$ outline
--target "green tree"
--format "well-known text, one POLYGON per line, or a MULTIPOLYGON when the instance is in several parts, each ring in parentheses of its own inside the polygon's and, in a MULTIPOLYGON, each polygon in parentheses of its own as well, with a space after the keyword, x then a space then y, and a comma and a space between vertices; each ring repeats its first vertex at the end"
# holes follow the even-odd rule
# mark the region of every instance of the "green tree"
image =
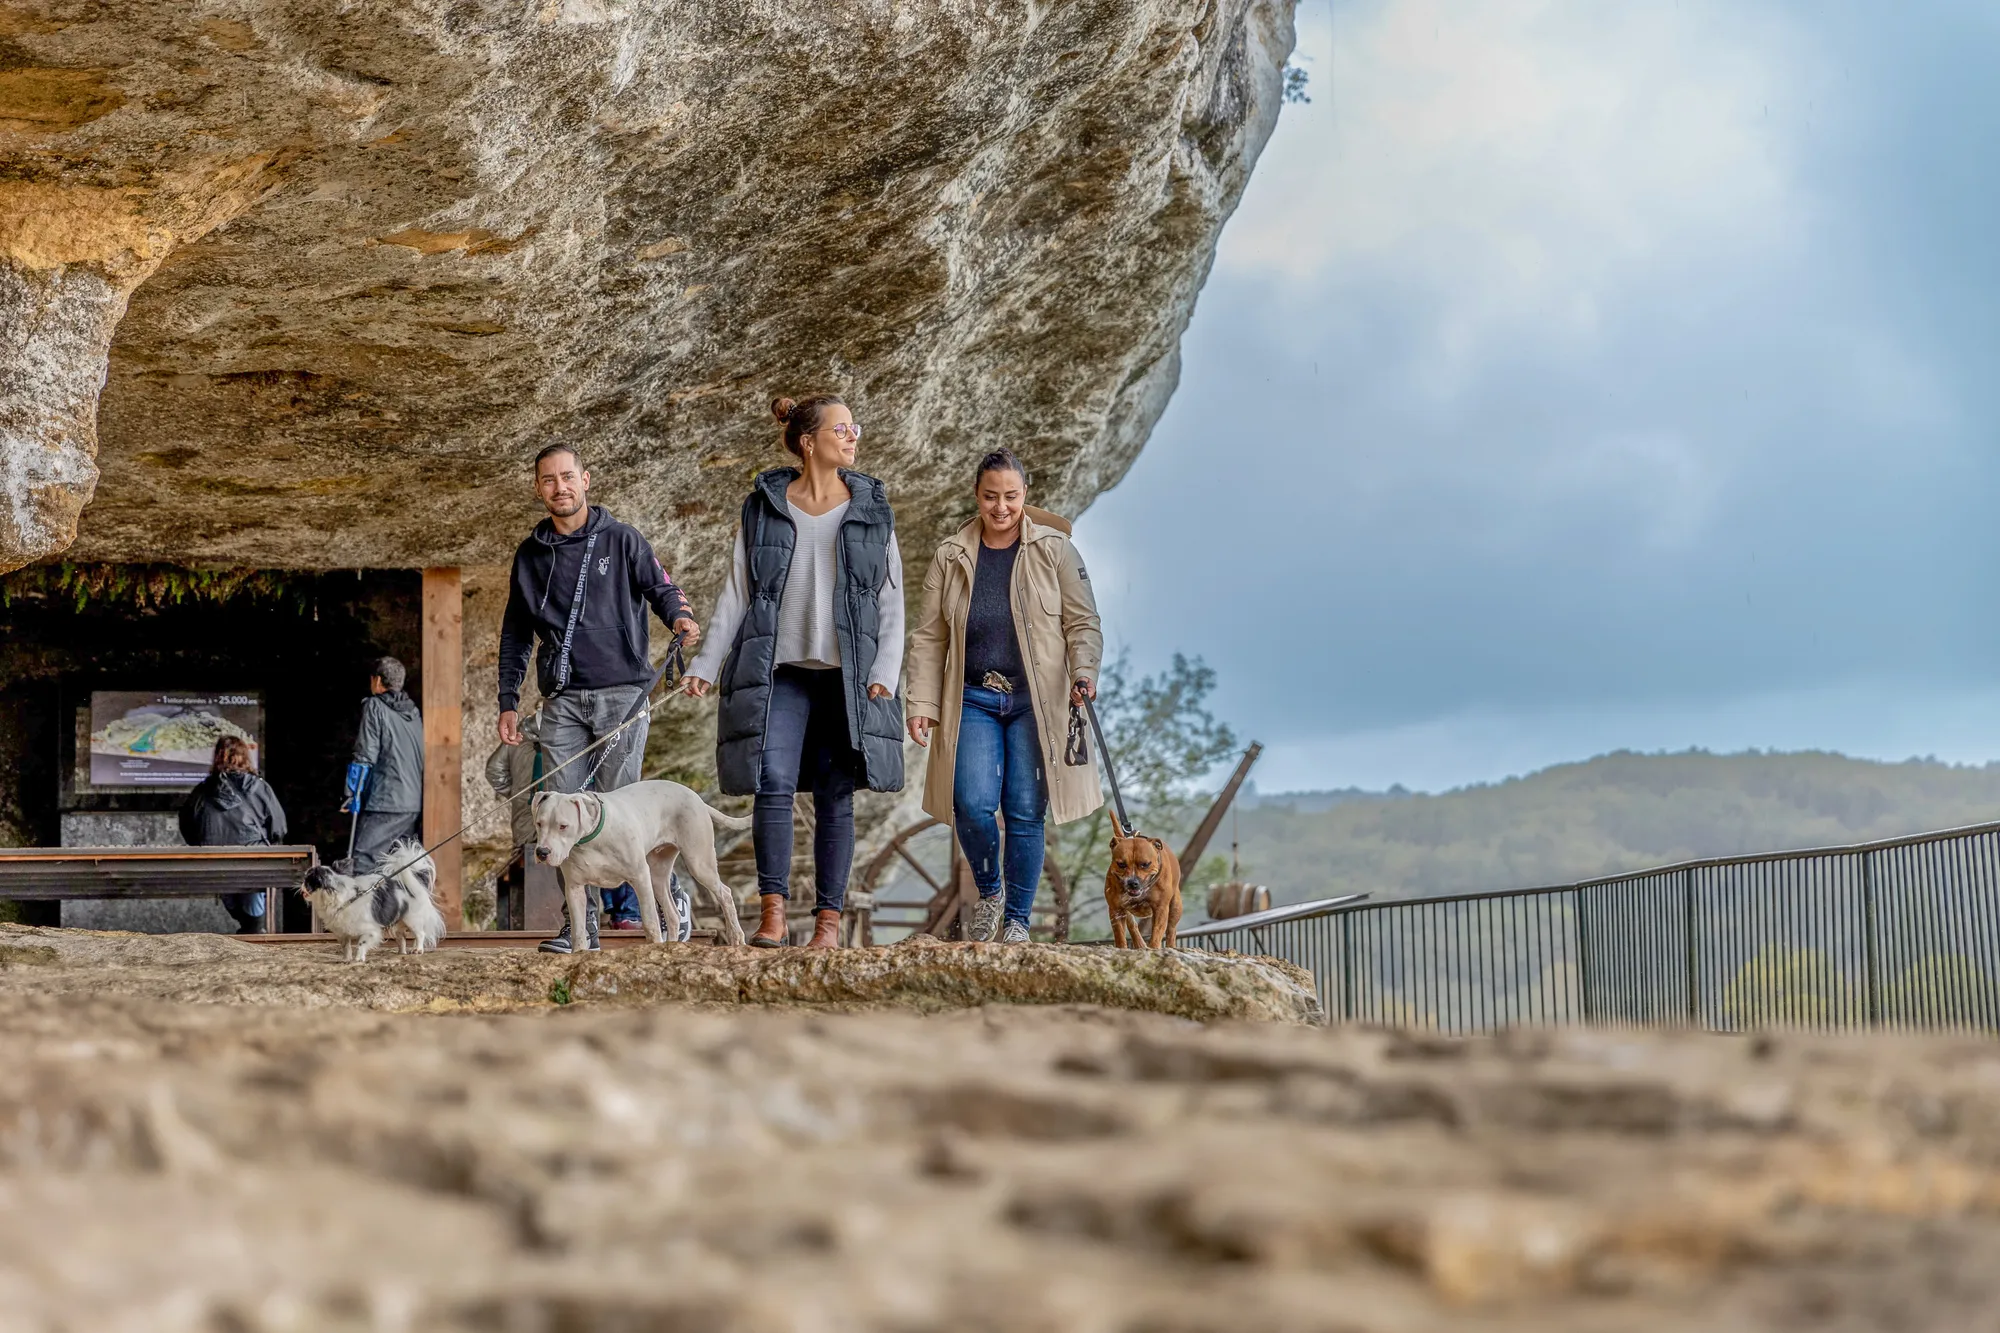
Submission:
POLYGON ((1992 1026, 1997 996, 1992 978, 1971 958, 1955 955, 1930 955, 1912 964, 1882 990, 1882 1016, 1886 1023, 1918 1027, 1955 1027, 1984 1028, 1992 1026))
MULTIPOLYGON (((1191 832, 1213 797, 1192 785, 1238 748, 1235 732, 1211 713, 1206 703, 1216 684, 1216 673, 1201 660, 1176 653, 1166 671, 1133 680, 1128 655, 1122 651, 1102 667, 1097 708, 1129 815, 1142 830, 1175 848, 1191 832)), ((1107 928, 1100 888, 1107 864, 1112 823, 1107 784, 1107 804, 1088 818, 1050 830, 1049 854, 1067 879, 1072 891, 1073 931, 1096 934, 1107 928)))
POLYGON ((1823 950, 1769 945, 1743 966, 1724 990, 1723 1007, 1725 1018, 1734 1026, 1748 1028, 1785 1025, 1814 1027, 1827 1026, 1838 1020, 1853 1022, 1858 1015, 1858 997, 1846 977, 1823 950))

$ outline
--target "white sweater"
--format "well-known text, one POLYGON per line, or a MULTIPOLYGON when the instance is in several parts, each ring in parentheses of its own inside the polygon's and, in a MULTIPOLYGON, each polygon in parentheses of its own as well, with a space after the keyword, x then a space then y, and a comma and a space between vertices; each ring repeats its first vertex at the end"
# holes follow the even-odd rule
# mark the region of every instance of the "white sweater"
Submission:
MULTIPOLYGON (((817 517, 790 508, 797 533, 790 567, 781 597, 774 664, 833 669, 842 665, 833 614, 836 542, 848 506, 845 502, 817 517)), ((740 526, 735 538, 732 568, 705 632, 704 645, 688 669, 688 675, 714 683, 732 646, 747 608, 749 578, 746 546, 740 526)), ((887 572, 879 593, 878 653, 866 684, 880 684, 894 693, 898 688, 904 651, 905 613, 899 545, 892 531, 887 548, 887 572)))

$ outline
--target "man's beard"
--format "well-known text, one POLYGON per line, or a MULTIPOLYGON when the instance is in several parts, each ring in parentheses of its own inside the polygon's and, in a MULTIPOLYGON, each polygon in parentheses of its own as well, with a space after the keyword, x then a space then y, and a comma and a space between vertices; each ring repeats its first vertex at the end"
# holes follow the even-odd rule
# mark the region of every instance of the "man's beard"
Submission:
POLYGON ((568 518, 576 514, 583 508, 584 500, 580 497, 576 497, 567 502, 567 506, 563 507, 561 501, 551 501, 546 503, 547 511, 554 517, 568 518))

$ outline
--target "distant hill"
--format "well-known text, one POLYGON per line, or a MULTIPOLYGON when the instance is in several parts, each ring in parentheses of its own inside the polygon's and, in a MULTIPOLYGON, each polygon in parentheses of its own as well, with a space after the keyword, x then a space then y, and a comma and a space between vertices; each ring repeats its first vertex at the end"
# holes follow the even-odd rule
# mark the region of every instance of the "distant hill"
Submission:
MULTIPOLYGON (((1619 752, 1497 783, 1437 794, 1339 792, 1256 795, 1239 810, 1243 878, 1270 886, 1277 904, 1355 891, 1398 897, 1498 890, 1562 883, 1687 859, 1849 843, 2000 819, 2000 764, 1964 768, 1930 761, 1883 763, 1818 752, 1715 754, 1693 751, 1668 755, 1619 752)), ((1228 853, 1229 825, 1226 821, 1209 851, 1228 853)))

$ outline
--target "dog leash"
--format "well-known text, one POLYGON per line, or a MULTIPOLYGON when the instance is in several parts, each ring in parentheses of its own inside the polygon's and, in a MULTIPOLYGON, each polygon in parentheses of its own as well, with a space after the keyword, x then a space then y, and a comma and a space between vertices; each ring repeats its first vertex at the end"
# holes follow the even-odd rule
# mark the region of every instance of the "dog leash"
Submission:
MULTIPOLYGON (((652 692, 671 668, 674 676, 671 692, 685 676, 686 668, 683 647, 683 633, 676 632, 669 646, 668 652, 646 688, 635 700, 633 705, 611 734, 616 737, 637 720, 640 709, 645 706, 652 692)), ((589 789, 600 771, 616 750, 616 745, 604 749, 579 787, 589 789)))
MULTIPOLYGON (((638 697, 624 719, 615 729, 531 783, 521 791, 481 810, 450 833, 391 871, 381 873, 381 878, 390 879, 396 877, 439 849, 464 835, 466 831, 491 815, 508 809, 517 801, 534 793, 562 770, 611 743, 642 717, 648 717, 675 692, 685 673, 683 645, 684 632, 676 631, 666 655, 647 688, 638 697), (648 698, 671 667, 675 676, 667 693, 649 703, 648 698)), ((602 763, 601 759, 585 778, 586 786, 602 763)), ((536 712, 547 706, 545 699, 536 712)))
POLYGON ((1086 697, 1084 703, 1092 731, 1096 738, 1099 751, 1104 760, 1104 770, 1109 781, 1114 805, 1116 829, 1120 836, 1131 836, 1136 830, 1127 817, 1111 753, 1104 736, 1093 699, 1086 697))

